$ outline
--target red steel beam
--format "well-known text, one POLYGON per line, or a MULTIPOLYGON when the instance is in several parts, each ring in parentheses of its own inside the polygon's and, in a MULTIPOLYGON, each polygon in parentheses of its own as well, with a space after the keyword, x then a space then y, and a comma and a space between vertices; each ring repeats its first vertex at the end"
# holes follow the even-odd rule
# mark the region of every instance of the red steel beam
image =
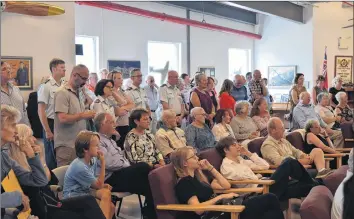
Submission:
POLYGON ((261 39, 262 37, 261 35, 245 31, 230 28, 207 23, 188 19, 165 14, 166 13, 152 12, 154 11, 145 10, 137 8, 109 2, 103 1, 97 2, 99 1, 76 1, 77 4, 91 6, 105 9, 114 11, 123 12, 146 17, 151 18, 158 19, 162 21, 167 21, 180 24, 212 30, 241 35, 255 39, 261 39))
POLYGON ((354 4, 350 3, 346 1, 342 1, 343 3, 351 6, 354 7, 354 4))

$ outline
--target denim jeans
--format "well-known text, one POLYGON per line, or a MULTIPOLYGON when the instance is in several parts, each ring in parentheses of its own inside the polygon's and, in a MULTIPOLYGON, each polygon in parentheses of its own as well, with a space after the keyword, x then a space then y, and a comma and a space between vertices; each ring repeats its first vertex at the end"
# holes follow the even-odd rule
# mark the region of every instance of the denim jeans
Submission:
MULTIPOLYGON (((57 166, 56 158, 55 154, 54 145, 54 140, 50 141, 46 139, 46 133, 44 129, 43 130, 43 138, 45 153, 45 157, 46 163, 49 169, 51 170, 56 168, 57 166)), ((53 134, 54 132, 54 120, 50 119, 48 119, 48 124, 52 132, 53 134)))

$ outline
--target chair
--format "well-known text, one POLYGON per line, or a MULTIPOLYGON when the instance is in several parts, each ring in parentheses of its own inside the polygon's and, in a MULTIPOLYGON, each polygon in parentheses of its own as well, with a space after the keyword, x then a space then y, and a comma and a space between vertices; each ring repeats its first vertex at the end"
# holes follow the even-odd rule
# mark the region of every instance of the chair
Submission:
POLYGON ((323 186, 317 186, 313 188, 312 189, 308 195, 304 200, 301 205, 300 210, 300 214, 302 219, 330 219, 331 217, 331 209, 333 200, 333 196, 331 192, 327 187, 323 186))
POLYGON ((344 140, 344 148, 353 148, 354 146, 354 132, 352 127, 352 123, 342 123, 341 125, 341 129, 344 140))
POLYGON ((323 179, 323 181, 326 186, 332 193, 334 195, 337 189, 340 184, 344 179, 346 177, 347 171, 349 168, 349 166, 348 165, 344 165, 334 171, 333 173, 323 179))

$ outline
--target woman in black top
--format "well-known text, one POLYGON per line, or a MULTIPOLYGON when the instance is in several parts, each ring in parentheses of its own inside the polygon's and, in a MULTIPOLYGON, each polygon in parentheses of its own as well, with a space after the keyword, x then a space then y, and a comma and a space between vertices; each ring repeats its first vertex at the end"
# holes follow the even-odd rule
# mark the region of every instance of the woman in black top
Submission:
MULTIPOLYGON (((230 189, 231 187, 230 183, 206 160, 201 160, 196 156, 195 151, 192 147, 182 147, 171 153, 171 163, 173 164, 179 179, 175 187, 175 193, 180 204, 186 204, 195 205, 199 204, 212 205, 216 204, 224 199, 229 199, 238 196, 234 193, 231 193, 219 195, 215 195, 213 191, 215 189, 230 189), (214 178, 210 184, 207 178, 202 172, 202 170, 209 171, 214 178)), ((284 217, 280 207, 279 201, 275 195, 270 193, 263 195, 255 196, 239 202, 247 208, 240 214, 240 219, 283 219, 284 217)), ((196 219, 207 218, 205 212, 201 211, 194 212, 182 212, 178 215, 177 219, 196 219)), ((229 214, 225 213, 220 218, 230 218, 229 214)))
POLYGON ((218 102, 216 98, 215 87, 215 82, 213 78, 212 77, 208 77, 207 88, 208 89, 206 89, 210 96, 212 100, 215 110, 216 112, 219 109, 218 102))
POLYGON ((343 88, 342 87, 343 80, 342 80, 341 76, 337 75, 332 81, 332 86, 334 86, 330 88, 329 91, 331 103, 330 104, 333 108, 334 109, 338 103, 337 99, 335 97, 337 93, 343 91, 345 92, 345 89, 343 88))

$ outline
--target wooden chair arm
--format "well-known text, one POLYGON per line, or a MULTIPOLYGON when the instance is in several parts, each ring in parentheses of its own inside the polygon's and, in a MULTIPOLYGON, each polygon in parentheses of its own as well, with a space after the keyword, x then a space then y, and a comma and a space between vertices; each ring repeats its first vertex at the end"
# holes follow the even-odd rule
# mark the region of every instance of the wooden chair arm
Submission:
POLYGON ((226 212, 230 212, 241 213, 245 208, 245 206, 241 205, 204 205, 200 204, 198 205, 178 204, 169 204, 167 205, 158 205, 155 207, 159 210, 164 210, 183 211, 211 211, 226 212))
POLYGON ((344 138, 344 141, 349 142, 354 142, 354 139, 350 138, 346 138, 345 140, 344 138))
POLYGON ((337 150, 335 151, 342 152, 349 152, 353 149, 351 148, 339 148, 334 150, 337 150))
POLYGON ((272 185, 276 182, 273 180, 229 180, 229 183, 232 185, 247 184, 251 184, 268 185, 272 185))
POLYGON ((269 169, 277 169, 279 166, 280 165, 269 165, 269 169))
POLYGON ((220 194, 221 193, 253 193, 251 192, 259 193, 263 193, 263 188, 259 187, 260 188, 234 188, 228 189, 214 190, 214 193, 220 194))
POLYGON ((346 155, 342 153, 338 153, 336 154, 324 154, 324 157, 327 158, 333 158, 342 157, 346 155))
POLYGON ((331 161, 335 159, 333 158, 325 158, 324 157, 325 161, 331 161))
POLYGON ((256 174, 272 174, 276 171, 273 169, 269 169, 267 170, 254 170, 253 172, 256 174))

